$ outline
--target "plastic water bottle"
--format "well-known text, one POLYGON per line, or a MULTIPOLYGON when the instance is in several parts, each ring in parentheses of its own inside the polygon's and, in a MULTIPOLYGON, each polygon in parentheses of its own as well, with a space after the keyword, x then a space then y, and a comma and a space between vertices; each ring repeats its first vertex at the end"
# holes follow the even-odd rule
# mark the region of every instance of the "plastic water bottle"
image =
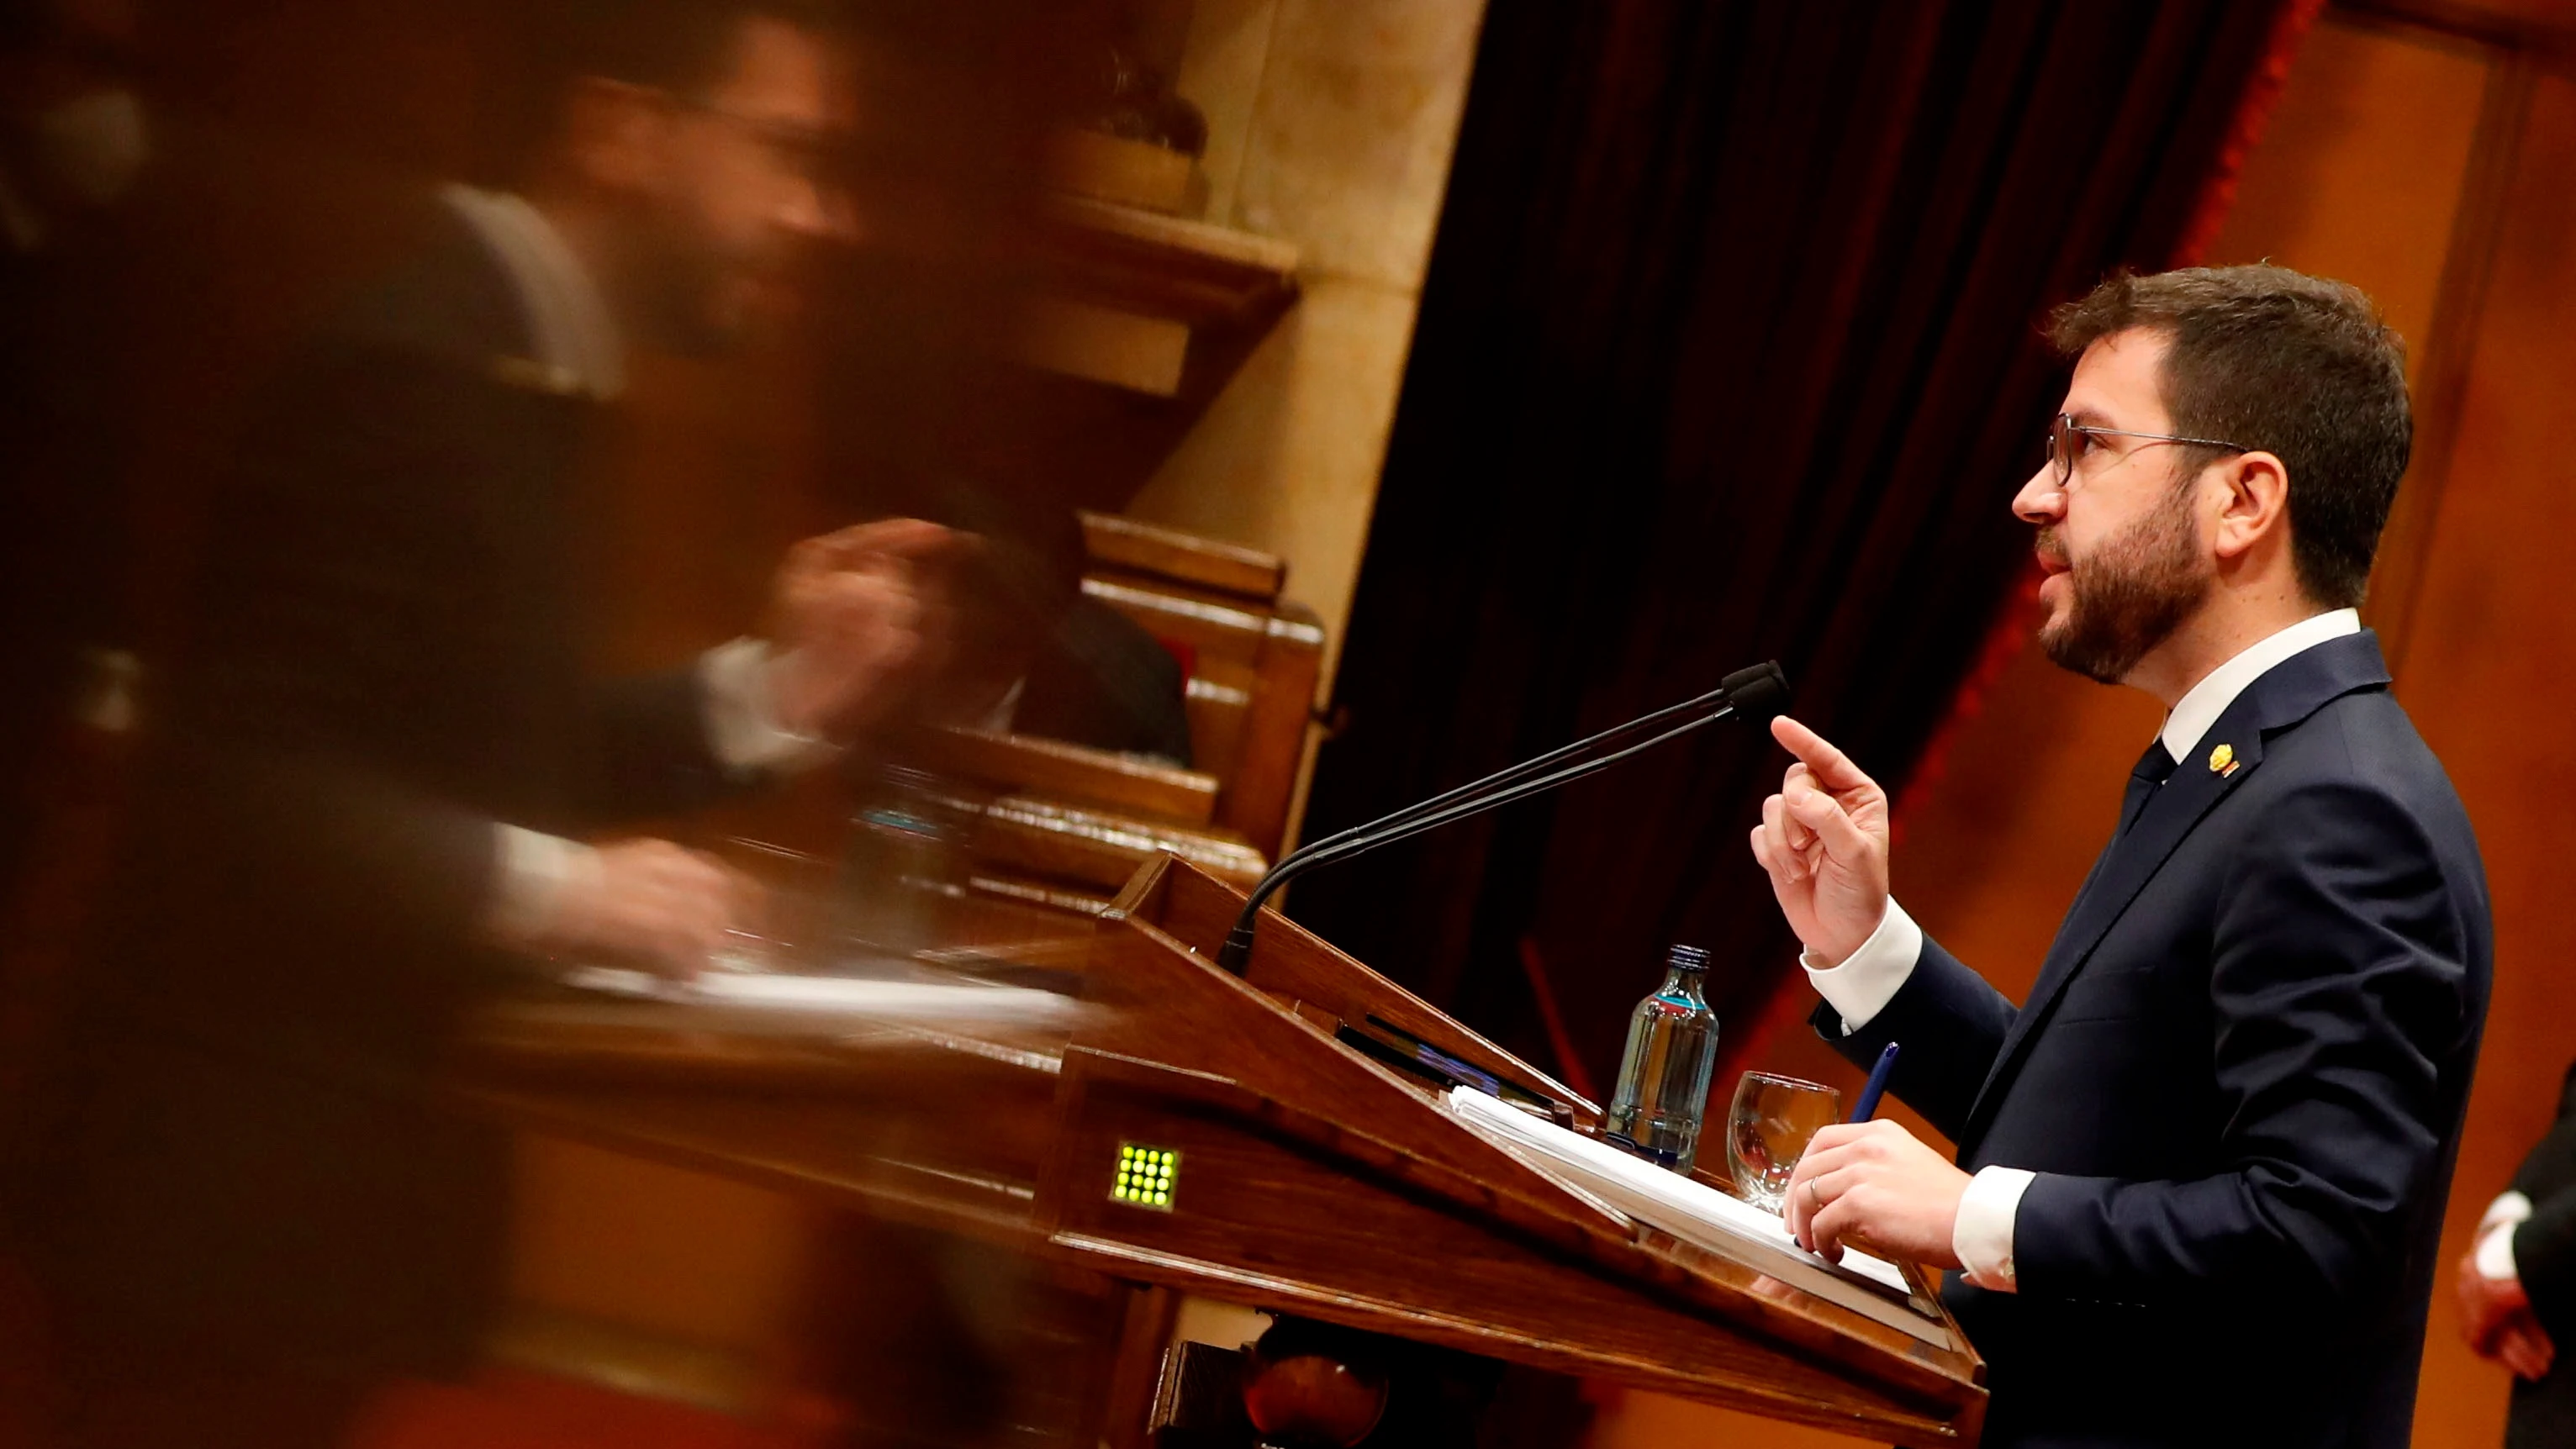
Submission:
POLYGON ((1609 1138, 1672 1170, 1686 1172, 1692 1166, 1703 1123, 1719 1037, 1719 1023, 1705 1001, 1705 977, 1709 956, 1703 948, 1675 944, 1670 951, 1667 974, 1661 986, 1638 1005, 1632 1017, 1616 1091, 1605 1126, 1609 1138))

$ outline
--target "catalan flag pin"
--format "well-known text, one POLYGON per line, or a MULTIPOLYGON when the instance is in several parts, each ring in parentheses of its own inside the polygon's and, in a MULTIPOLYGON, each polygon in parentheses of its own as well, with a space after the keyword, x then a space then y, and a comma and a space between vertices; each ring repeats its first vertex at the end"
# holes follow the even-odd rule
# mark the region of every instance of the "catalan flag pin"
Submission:
POLYGON ((2209 769, 2223 778, 2231 776, 2238 767, 2231 744, 2221 743, 2215 747, 2209 758, 2209 769))

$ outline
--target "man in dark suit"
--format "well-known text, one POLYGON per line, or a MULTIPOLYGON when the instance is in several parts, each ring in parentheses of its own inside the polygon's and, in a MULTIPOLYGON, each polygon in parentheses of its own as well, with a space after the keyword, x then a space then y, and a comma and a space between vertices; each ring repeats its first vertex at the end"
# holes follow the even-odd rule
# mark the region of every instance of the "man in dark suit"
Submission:
POLYGON ((438 1099, 435 1080, 462 1010, 541 958, 620 959, 679 976, 703 966, 746 909, 745 885, 719 863, 659 838, 585 842, 628 821, 666 816, 820 755, 889 705, 935 643, 945 530, 899 521, 802 544, 778 575, 770 639, 740 639, 664 676, 597 678, 574 485, 586 443, 619 396, 629 345, 707 352, 757 330, 806 243, 840 223, 816 159, 844 114, 830 34, 776 0, 645 0, 601 8, 522 194, 447 188, 421 254, 357 300, 267 392, 210 539, 194 650, 147 683, 151 753, 110 918, 72 1035, 38 1265, 59 1298, 77 1444, 329 1443, 373 1379, 467 1363, 499 1286, 507 1140, 438 1099))
POLYGON ((2576 1065, 2564 1078, 2557 1119, 2524 1160, 2511 1185, 2484 1213, 2473 1248, 2456 1265, 2456 1282, 2464 1336, 2478 1355, 2497 1361, 2515 1375, 2505 1441, 2509 1449, 2539 1449, 2576 1442, 2576 1376, 2555 1373, 2555 1344, 2576 1334, 2576 1065))
POLYGON ((1925 935, 1888 896, 1887 798, 1849 759, 1794 721, 1775 731, 1797 759, 1753 839, 1822 996, 1817 1029, 1856 1062, 1901 1042, 1892 1088, 1958 1144, 1955 1166, 1891 1121, 1825 1129, 1796 1168, 1785 1213, 1799 1239, 1831 1255, 1847 1240, 1954 1270, 1944 1295, 1990 1365, 1989 1445, 2402 1445, 2408 1440, 2439 1225, 2488 996, 2491 939, 2487 891, 2469 822, 2443 771, 2394 701, 2376 643, 2354 614, 2410 444, 2400 345, 2357 291, 2275 267, 2117 277, 2059 315, 2055 340, 2077 360, 2046 463, 2016 499, 2047 571, 2041 643, 2060 665, 2155 694, 2171 711, 2130 781, 2120 825, 2064 921, 2028 1000, 2017 1007, 1925 935))

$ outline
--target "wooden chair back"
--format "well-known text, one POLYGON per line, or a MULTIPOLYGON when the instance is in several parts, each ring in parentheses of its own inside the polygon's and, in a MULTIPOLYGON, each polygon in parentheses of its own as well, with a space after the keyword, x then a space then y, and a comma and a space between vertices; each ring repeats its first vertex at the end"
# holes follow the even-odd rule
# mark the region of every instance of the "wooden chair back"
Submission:
POLYGON ((1311 721, 1325 636, 1313 610, 1281 598, 1287 565, 1277 556, 1114 515, 1082 513, 1087 559, 1084 593, 1126 614, 1180 655, 1188 672, 1188 707, 1195 768, 1219 782, 1210 823, 1236 834, 1265 857, 1278 854, 1311 721))

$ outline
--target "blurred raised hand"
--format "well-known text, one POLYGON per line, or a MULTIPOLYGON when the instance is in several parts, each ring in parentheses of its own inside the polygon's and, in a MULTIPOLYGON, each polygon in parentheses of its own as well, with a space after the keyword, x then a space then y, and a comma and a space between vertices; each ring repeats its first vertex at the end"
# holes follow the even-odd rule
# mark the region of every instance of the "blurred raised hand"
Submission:
POLYGON ((794 734, 841 741, 888 715, 946 658, 954 631, 954 570, 979 545, 975 537, 917 519, 895 519, 866 524, 805 540, 791 548, 775 579, 772 608, 771 704, 779 725, 794 734))

